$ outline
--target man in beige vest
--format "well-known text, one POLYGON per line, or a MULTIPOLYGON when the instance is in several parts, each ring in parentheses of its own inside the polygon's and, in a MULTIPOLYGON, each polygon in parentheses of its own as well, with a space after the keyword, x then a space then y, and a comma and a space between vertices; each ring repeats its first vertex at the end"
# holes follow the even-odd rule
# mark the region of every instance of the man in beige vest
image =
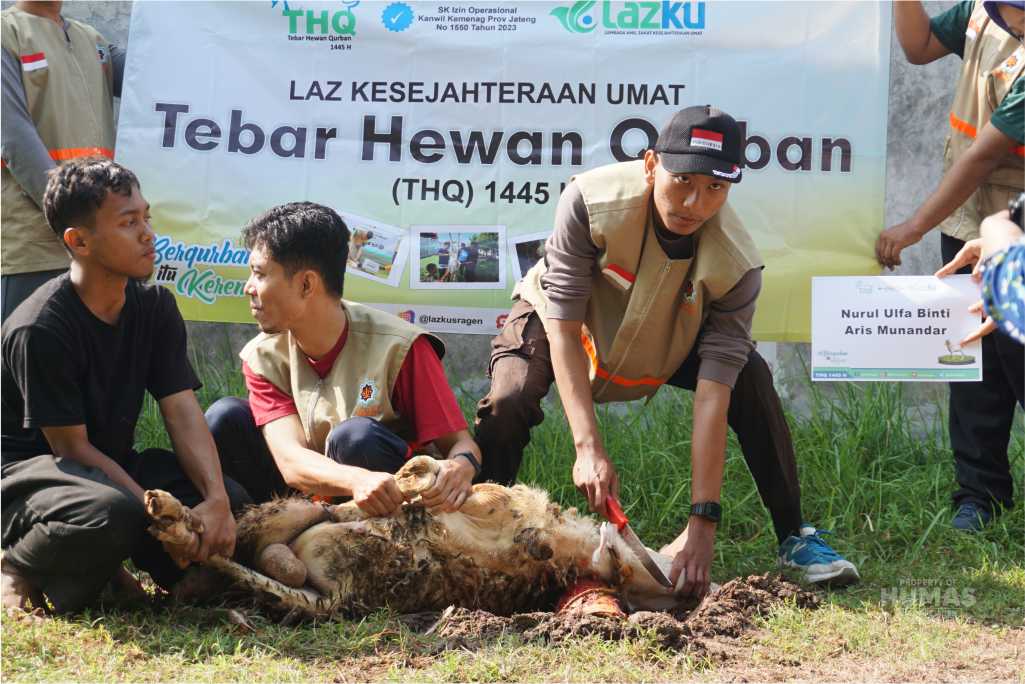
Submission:
MULTIPOLYGON (((941 233, 941 250, 944 263, 950 262, 969 240, 977 239, 983 218, 1001 211, 1025 188, 1025 48, 1021 42, 1025 23, 1025 2, 964 1, 930 20, 919 2, 894 3, 896 34, 909 61, 924 65, 954 52, 964 59, 949 118, 951 128, 945 150, 945 174, 938 188, 908 220, 884 231, 876 243, 877 258, 886 267, 900 265, 900 252, 939 225, 941 233)), ((1007 452, 1017 395, 1021 394, 1025 365, 1020 346, 1001 330, 982 339, 983 379, 981 383, 950 383, 949 430, 959 488, 952 497, 957 510, 952 523, 957 530, 973 531, 983 528, 998 511, 1013 504, 1013 486, 1007 452)))
POLYGON ((261 331, 241 352, 249 400, 229 397, 216 401, 206 413, 226 474, 236 477, 257 503, 295 491, 321 497, 351 496, 357 505, 374 515, 390 515, 404 500, 392 475, 416 452, 427 446, 444 459, 436 484, 423 495, 426 505, 450 511, 461 507, 480 468, 480 455, 440 364, 445 348, 439 339, 397 317, 341 298, 350 240, 349 230, 339 215, 326 206, 301 201, 272 208, 249 222, 242 235, 250 254, 251 274, 244 288, 261 331))
POLYGON ((0 254, 3 320, 38 286, 69 268, 69 256, 42 216, 41 205, 47 172, 57 164, 76 158, 97 155, 113 158, 114 132, 112 97, 120 95, 125 55, 90 26, 61 16, 62 2, 21 2, 0 13, 2 32, 2 162, 0 166, 0 214, 0 254))
POLYGON ((768 366, 754 349, 750 328, 761 283, 762 256, 726 200, 732 185, 741 181, 742 137, 738 124, 727 114, 707 105, 680 110, 663 128, 654 147, 641 160, 608 165, 577 175, 562 194, 544 257, 519 281, 505 326, 492 344, 490 393, 478 404, 476 438, 484 455, 484 477, 505 484, 514 482, 532 427, 544 420, 540 402, 555 381, 572 431, 576 452, 573 479, 593 510, 605 515, 607 499, 618 496, 619 478, 598 431, 593 404, 651 397, 664 383, 695 391, 690 519, 685 530, 662 551, 674 556, 671 581, 685 573, 682 591, 700 595, 707 590, 717 522, 728 425, 735 430, 763 500, 771 514, 780 546, 780 563, 801 570, 808 581, 844 584, 858 580, 856 568, 833 551, 801 516, 799 487, 791 438, 768 366))

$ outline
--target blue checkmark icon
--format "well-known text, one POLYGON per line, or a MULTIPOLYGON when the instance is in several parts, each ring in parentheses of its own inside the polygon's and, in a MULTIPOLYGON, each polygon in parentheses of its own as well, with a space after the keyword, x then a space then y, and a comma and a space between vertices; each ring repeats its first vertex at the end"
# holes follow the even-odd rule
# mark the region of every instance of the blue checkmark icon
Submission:
POLYGON ((394 32, 400 32, 409 28, 413 21, 414 15, 412 8, 408 5, 402 2, 395 2, 385 7, 382 14, 382 22, 387 30, 394 32))

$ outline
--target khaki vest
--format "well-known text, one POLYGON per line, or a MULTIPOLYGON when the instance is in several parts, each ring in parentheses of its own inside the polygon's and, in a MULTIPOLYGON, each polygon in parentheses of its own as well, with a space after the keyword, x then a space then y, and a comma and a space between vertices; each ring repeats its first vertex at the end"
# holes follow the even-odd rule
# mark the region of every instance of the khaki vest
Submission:
POLYGON ((438 338, 394 316, 363 305, 343 300, 348 322, 347 339, 329 374, 323 380, 317 375, 289 332, 258 335, 243 348, 239 356, 254 372, 264 377, 280 390, 293 398, 303 427, 309 448, 325 454, 328 434, 334 426, 353 416, 365 416, 377 420, 408 441, 411 437, 410 427, 391 404, 391 395, 401 367, 414 341, 421 335, 427 335, 440 357, 444 354, 444 345, 438 338))
MULTIPOLYGON (((977 0, 967 27, 962 69, 950 115, 951 131, 947 139, 944 157, 945 173, 965 153, 1025 68, 1025 46, 991 20, 983 7, 981 0, 977 0)), ((939 225, 941 232, 961 240, 978 238, 981 221, 987 216, 1007 208, 1008 202, 1025 188, 1025 145, 1015 144, 983 184, 965 203, 939 225)))
MULTIPOLYGON (((113 159, 114 135, 112 100, 112 75, 108 42, 93 28, 74 20, 67 20, 67 34, 52 20, 35 16, 12 7, 0 13, 3 47, 19 59, 29 114, 52 159, 59 163, 78 157, 100 154, 113 159)), ((61 242, 48 225, 39 207, 21 188, 8 168, 6 158, 0 171, 0 260, 5 275, 66 268, 70 257, 61 242)))
MULTIPOLYGON (((589 357, 592 395, 596 402, 625 401, 653 395, 674 374, 692 350, 711 303, 725 295, 751 269, 763 264, 755 245, 728 203, 695 233, 696 247, 692 260, 670 260, 664 252, 655 234, 650 186, 645 179, 642 160, 606 165, 575 177, 588 211, 591 239, 601 252, 584 321, 582 343, 589 357)), ((540 281, 547 268, 543 260, 534 266, 517 286, 516 294, 533 305, 546 325, 547 301, 540 281)))

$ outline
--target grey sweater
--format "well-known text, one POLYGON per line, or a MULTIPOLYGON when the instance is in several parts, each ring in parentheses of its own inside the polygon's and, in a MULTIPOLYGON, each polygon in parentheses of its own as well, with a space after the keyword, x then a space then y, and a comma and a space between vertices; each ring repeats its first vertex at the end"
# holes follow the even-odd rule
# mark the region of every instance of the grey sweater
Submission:
MULTIPOLYGON (((548 319, 583 321, 600 253, 590 236, 590 226, 585 203, 577 185, 571 182, 564 190, 557 207, 553 234, 547 239, 545 257, 549 268, 540 280, 548 300, 548 319)), ((751 337, 751 325, 762 283, 761 268, 755 268, 748 271, 732 289, 721 298, 711 303, 708 316, 700 331, 697 343, 697 352, 700 358, 698 377, 732 387, 755 345, 751 337)), ((659 243, 670 259, 692 258, 694 246, 692 236, 677 236, 656 225, 656 233, 659 243)))

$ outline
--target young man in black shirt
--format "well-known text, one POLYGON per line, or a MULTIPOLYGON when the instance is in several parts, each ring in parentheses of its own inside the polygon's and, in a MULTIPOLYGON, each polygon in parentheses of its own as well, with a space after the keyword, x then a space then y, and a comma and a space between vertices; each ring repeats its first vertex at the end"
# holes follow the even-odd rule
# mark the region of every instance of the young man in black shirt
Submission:
POLYGON ((161 586, 170 589, 183 575, 164 548, 145 531, 149 523, 142 503, 144 489, 166 489, 192 508, 205 530, 195 546, 174 553, 198 562, 214 554, 231 556, 236 538, 232 512, 249 500, 239 485, 223 479, 215 446, 193 391, 201 386, 187 358, 185 326, 172 295, 160 286, 139 283, 151 275, 155 261, 154 236, 137 178, 129 170, 107 159, 92 158, 69 162, 52 173, 44 197, 45 218, 72 254, 71 272, 47 282, 17 308, 2 327, 0 492, 2 496, 3 600, 5 609, 24 609, 29 601, 42 608, 42 593, 59 613, 77 611, 92 602, 109 580, 127 575, 121 563, 129 557, 161 586), (134 449, 134 430, 146 391, 156 399, 175 450, 150 449, 138 454, 134 449))

